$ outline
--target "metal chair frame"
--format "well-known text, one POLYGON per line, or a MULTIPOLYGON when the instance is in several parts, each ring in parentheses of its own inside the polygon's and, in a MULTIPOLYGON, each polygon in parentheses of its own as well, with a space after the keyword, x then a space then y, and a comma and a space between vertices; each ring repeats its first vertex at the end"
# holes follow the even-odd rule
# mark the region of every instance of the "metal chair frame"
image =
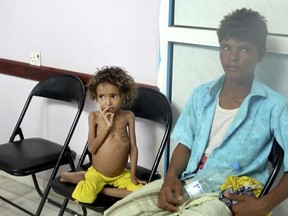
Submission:
POLYGON ((284 152, 282 148, 279 144, 275 138, 274 139, 273 144, 269 157, 269 161, 271 162, 272 168, 271 172, 267 181, 263 188, 263 189, 260 194, 259 197, 262 197, 267 194, 270 190, 273 184, 281 169, 283 162, 284 156, 284 152))
MULTIPOLYGON (((33 88, 28 97, 16 124, 8 143, 2 144, 0 146, 0 170, 15 176, 26 176, 31 175, 36 190, 41 197, 41 199, 36 214, 33 213, 0 195, 0 199, 1 199, 29 215, 40 215, 51 188, 50 184, 55 177, 60 166, 68 163, 73 170, 75 167, 74 162, 76 153, 70 149, 69 144, 83 109, 85 103, 86 93, 85 88, 82 82, 78 77, 71 75, 66 75, 62 74, 46 78, 41 81, 33 88), (40 97, 65 102, 70 105, 77 106, 76 113, 63 144, 52 142, 49 140, 38 137, 34 138, 24 138, 21 126, 23 120, 32 101, 33 101, 40 97), (53 170, 44 193, 40 189, 39 184, 36 177, 36 173, 53 168, 53 170), (44 151, 40 151, 34 149, 33 147, 42 148, 46 150, 44 151), (35 157, 36 154, 40 154, 44 157, 35 157), (19 140, 15 139, 19 136, 19 140), (14 159, 18 156, 17 160, 14 159)), ((60 204, 49 198, 48 201, 61 208, 60 204)))

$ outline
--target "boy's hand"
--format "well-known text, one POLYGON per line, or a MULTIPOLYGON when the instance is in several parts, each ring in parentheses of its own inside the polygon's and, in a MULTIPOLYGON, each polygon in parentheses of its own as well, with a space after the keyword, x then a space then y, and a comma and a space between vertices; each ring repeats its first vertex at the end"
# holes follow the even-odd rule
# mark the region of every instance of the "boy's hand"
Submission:
POLYGON ((181 205, 183 201, 182 184, 178 177, 176 176, 169 176, 171 177, 166 176, 164 182, 160 191, 158 195, 158 206, 163 209, 172 212, 176 212, 180 209, 177 207, 181 205))
POLYGON ((249 196, 233 194, 225 193, 225 197, 229 199, 234 201, 238 201, 238 203, 233 205, 232 206, 232 211, 234 216, 264 216, 268 213, 263 212, 263 204, 261 204, 261 200, 254 197, 249 197, 249 196))
POLYGON ((147 184, 147 181, 141 180, 135 176, 132 176, 131 174, 131 180, 134 184, 138 185, 139 184, 143 184, 143 185, 147 184))
POLYGON ((100 105, 99 103, 99 109, 101 110, 99 110, 107 126, 107 127, 111 127, 113 125, 114 113, 110 112, 109 111, 110 107, 107 107, 102 110, 101 106, 100 105))

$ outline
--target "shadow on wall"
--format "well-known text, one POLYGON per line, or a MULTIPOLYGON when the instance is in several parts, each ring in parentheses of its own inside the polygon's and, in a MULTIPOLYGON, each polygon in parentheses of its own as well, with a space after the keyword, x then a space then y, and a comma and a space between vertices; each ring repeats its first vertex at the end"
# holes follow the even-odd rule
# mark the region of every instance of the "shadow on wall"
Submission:
POLYGON ((257 72, 260 79, 270 87, 280 93, 287 97, 288 97, 288 75, 287 71, 288 67, 288 55, 276 54, 267 53, 265 58, 264 58, 263 62, 260 63, 257 69, 257 72))

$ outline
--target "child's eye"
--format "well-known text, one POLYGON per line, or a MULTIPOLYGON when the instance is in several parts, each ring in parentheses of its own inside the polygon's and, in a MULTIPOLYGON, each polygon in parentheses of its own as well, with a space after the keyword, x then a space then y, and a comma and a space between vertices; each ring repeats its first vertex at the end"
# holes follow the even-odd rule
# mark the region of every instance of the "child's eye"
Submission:
POLYGON ((225 45, 221 45, 221 49, 224 51, 228 51, 229 50, 229 46, 228 46, 224 44, 225 45))
POLYGON ((246 53, 250 51, 249 50, 247 47, 243 47, 241 50, 242 53, 246 53))
POLYGON ((99 95, 98 97, 100 100, 104 99, 104 96, 103 95, 99 95))
POLYGON ((112 95, 111 97, 114 99, 118 98, 117 97, 117 95, 112 95))

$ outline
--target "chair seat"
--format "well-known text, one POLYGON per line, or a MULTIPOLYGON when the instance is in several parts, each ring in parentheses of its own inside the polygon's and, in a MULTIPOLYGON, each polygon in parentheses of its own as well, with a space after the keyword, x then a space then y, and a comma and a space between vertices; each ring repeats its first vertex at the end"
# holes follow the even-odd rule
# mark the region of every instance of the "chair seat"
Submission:
MULTIPOLYGON (((97 199, 91 204, 83 203, 80 204, 88 208, 98 212, 103 212, 111 206, 120 199, 102 194, 101 193, 97 195, 97 199)), ((76 185, 71 183, 66 183, 60 182, 60 176, 58 176, 51 182, 51 186, 54 191, 59 194, 65 197, 69 197, 71 199, 73 198, 71 197, 76 185)), ((137 177, 141 179, 147 179, 149 176, 150 170, 140 166, 137 166, 137 177)), ((83 167, 79 167, 74 170, 74 172, 79 171, 87 170, 87 169, 90 165, 85 164, 83 167)), ((157 172, 155 175, 154 179, 160 179, 161 175, 157 172)), ((127 168, 129 168, 131 164, 128 164, 127 168)), ((110 186, 104 186, 107 187, 112 187, 110 186)))
MULTIPOLYGON (((40 138, 31 138, 12 142, 0 145, 0 169, 8 173, 13 175, 22 176, 29 175, 33 173, 38 172, 49 169, 49 168, 53 168, 58 159, 62 149, 62 145, 40 138)), ((62 164, 67 164, 68 160, 68 154, 66 153, 62 164)), ((74 160, 76 156, 75 152, 71 151, 73 159, 74 160)))
MULTIPOLYGON (((82 203, 80 204, 88 208, 99 211, 99 206, 101 206, 100 208, 102 209, 101 212, 104 212, 108 207, 112 205, 117 201, 120 199, 104 195, 100 193, 100 194, 97 195, 98 198, 92 204, 82 203)), ((60 176, 58 176, 52 181, 51 186, 54 191, 59 194, 63 196, 68 197, 73 200, 72 195, 76 185, 71 183, 66 183, 60 182, 60 176)), ((76 168, 75 171, 87 170, 85 168, 76 168)))

